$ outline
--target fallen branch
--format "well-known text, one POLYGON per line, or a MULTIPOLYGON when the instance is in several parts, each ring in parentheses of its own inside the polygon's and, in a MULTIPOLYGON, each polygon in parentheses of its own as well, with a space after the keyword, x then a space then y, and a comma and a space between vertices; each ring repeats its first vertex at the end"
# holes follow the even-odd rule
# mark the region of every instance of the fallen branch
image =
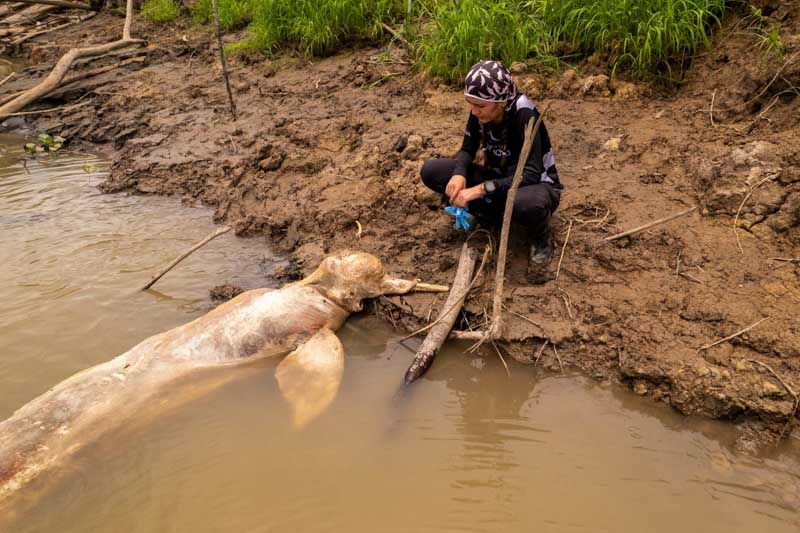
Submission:
POLYGON ((132 19, 132 6, 133 0, 127 0, 126 11, 126 18, 124 23, 122 39, 108 43, 82 48, 75 48, 70 50, 60 59, 47 77, 41 82, 0 107, 0 123, 13 113, 38 100, 58 87, 64 79, 68 70, 77 59, 84 57, 94 57, 123 47, 142 43, 142 40, 135 40, 130 37, 130 31, 132 19))
POLYGON ((613 241, 628 236, 633 235, 650 228, 660 225, 691 213, 697 209, 697 207, 693 207, 682 211, 662 218, 615 235, 610 236, 605 238, 604 241, 613 241))
MULTIPOLYGON (((503 217, 497 262, 497 267, 495 279, 495 291, 493 301, 491 322, 479 344, 486 340, 499 338, 502 333, 502 302, 508 241, 511 220, 516 194, 522 179, 525 164, 519 164, 516 168, 512 183, 507 195, 503 217)), ((529 120, 525 134, 525 140, 518 160, 523 163, 527 160, 535 138, 549 107, 549 103, 542 111, 536 121, 529 120)))
POLYGON ((27 4, 37 4, 60 7, 71 9, 78 9, 96 11, 100 8, 88 4, 63 0, 14 0, 17 2, 27 4))
POLYGON ((746 202, 757 188, 767 181, 772 180, 778 177, 775 175, 771 175, 764 178, 754 185, 749 190, 743 199, 736 213, 733 224, 733 229, 736 239, 737 245, 741 254, 744 254, 743 249, 739 237, 737 229, 738 227, 738 222, 741 211, 746 202))
POLYGON ((697 351, 699 352, 710 348, 741 335, 746 332, 754 328, 766 320, 770 318, 769 316, 763 318, 749 326, 729 336, 709 344, 700 347, 697 351))
POLYGON ((61 106, 52 108, 37 110, 22 112, 12 113, 6 116, 10 117, 19 116, 24 116, 48 113, 58 111, 65 111, 81 107, 88 105, 92 103, 92 101, 86 101, 67 106, 61 106))
POLYGON ((19 11, 3 20, 3 24, 12 27, 20 24, 24 24, 37 21, 47 16, 47 14, 58 9, 56 6, 37 5, 39 6, 32 6, 19 11))
POLYGON ((227 66, 221 34, 218 6, 218 0, 212 0, 212 3, 217 42, 219 49, 221 63, 223 76, 229 100, 231 113, 234 121, 237 121, 237 112, 230 85, 227 66))
POLYGON ((54 26, 27 34, 11 42, 15 47, 33 38, 61 29, 77 24, 96 16, 97 12, 93 12, 84 16, 63 24, 54 26))
POLYGON ((217 237, 230 231, 232 227, 228 226, 224 226, 209 235, 186 252, 174 260, 164 269, 151 279, 146 285, 141 288, 143 291, 148 289, 162 277, 184 259, 192 253, 209 242, 217 237))
POLYGON ((409 385, 424 374, 428 370, 441 346, 447 338, 461 309, 465 297, 469 290, 476 260, 475 254, 470 247, 465 243, 462 248, 456 274, 452 284, 452 288, 444 305, 449 310, 442 314, 433 326, 420 347, 412 363, 405 374, 404 381, 405 385, 409 385))

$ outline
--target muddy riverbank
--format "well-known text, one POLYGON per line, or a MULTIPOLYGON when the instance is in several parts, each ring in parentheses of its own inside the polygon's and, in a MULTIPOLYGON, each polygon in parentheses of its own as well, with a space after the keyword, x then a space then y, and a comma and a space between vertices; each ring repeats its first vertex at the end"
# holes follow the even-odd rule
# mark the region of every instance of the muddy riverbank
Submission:
MULTIPOLYGON (((776 439, 796 405, 786 385, 800 390, 800 265, 796 260, 800 243, 800 99, 785 93, 785 83, 798 82, 798 64, 789 64, 770 85, 775 69, 768 60, 754 62, 752 37, 741 33, 733 16, 718 33, 713 48, 697 59, 681 88, 666 90, 655 84, 609 81, 603 63, 590 59, 577 71, 547 73, 531 65, 515 69, 519 86, 539 104, 551 103, 547 121, 566 192, 555 218, 557 256, 544 278, 528 279, 524 241, 513 236, 506 295, 507 331, 500 349, 531 356, 545 339, 557 347, 562 363, 596 379, 624 384, 640 395, 668 403, 681 412, 736 421, 742 430, 741 448, 776 439), (697 212, 633 237, 607 243, 603 237, 696 205, 697 212), (707 350, 697 349, 767 318, 742 335, 707 350), (554 278, 562 247, 563 255, 558 280, 554 278), (740 227, 738 242, 732 226, 736 218, 740 227)), ((458 89, 437 85, 413 71, 402 48, 356 48, 325 59, 237 57, 230 61, 240 120, 231 121, 210 32, 185 22, 157 27, 137 18, 133 33, 148 44, 136 53, 145 60, 61 89, 42 106, 84 99, 88 104, 57 114, 29 118, 33 131, 62 135, 75 144, 109 152, 115 163, 103 191, 179 195, 187 202, 214 206, 216 220, 234 224, 238 234, 262 234, 294 260, 286 278, 309 271, 328 252, 354 247, 378 255, 398 274, 446 284, 453 278, 456 256, 466 236, 454 230, 440 200, 421 186, 417 174, 424 158, 452 155, 458 148, 466 112, 458 89)), ((71 44, 100 37, 123 20, 102 12, 90 20, 27 42, 16 57, 41 65, 52 64, 71 44)), ((412 328, 435 316, 443 298, 418 295, 377 302, 377 311, 401 327, 412 328)), ((491 279, 486 279, 469 299, 463 326, 481 324, 490 308, 491 279)), ((2 95, 28 86, 47 69, 33 67, 2 87, 2 95)), ((800 29, 797 6, 784 8, 782 23, 795 37, 800 29)), ((558 361, 548 346, 540 363, 558 372, 558 361)), ((786 58, 800 49, 800 39, 787 42, 786 58)), ((528 372, 530 368, 514 363, 511 372, 528 372)))

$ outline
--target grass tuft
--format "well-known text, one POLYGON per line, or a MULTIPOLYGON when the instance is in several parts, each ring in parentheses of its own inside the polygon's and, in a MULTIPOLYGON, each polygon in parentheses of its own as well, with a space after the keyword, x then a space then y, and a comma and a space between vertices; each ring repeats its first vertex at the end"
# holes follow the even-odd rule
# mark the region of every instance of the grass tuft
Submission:
POLYGON ((180 4, 174 0, 147 0, 142 6, 141 13, 144 17, 153 22, 158 23, 162 23, 171 21, 178 17, 180 12, 180 4))

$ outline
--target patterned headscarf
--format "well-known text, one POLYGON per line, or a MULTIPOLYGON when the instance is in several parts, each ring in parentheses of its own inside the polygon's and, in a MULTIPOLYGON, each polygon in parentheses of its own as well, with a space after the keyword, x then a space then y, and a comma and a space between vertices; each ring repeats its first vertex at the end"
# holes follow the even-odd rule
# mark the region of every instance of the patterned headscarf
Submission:
POLYGON ((517 91, 510 72, 501 62, 484 60, 475 64, 470 70, 465 79, 465 95, 487 102, 506 102, 513 99, 516 95, 517 91))

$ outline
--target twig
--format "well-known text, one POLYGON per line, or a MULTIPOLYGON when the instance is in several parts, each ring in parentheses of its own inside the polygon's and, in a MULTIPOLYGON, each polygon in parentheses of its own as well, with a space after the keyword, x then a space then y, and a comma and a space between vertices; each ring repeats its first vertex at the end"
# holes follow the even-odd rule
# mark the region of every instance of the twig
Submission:
POLYGON ((17 46, 33 38, 61 29, 74 25, 89 19, 97 15, 97 12, 92 12, 83 17, 78 18, 67 23, 51 27, 24 35, 12 42, 13 45, 17 46))
POLYGON ((561 373, 563 374, 564 373, 564 369, 563 364, 556 348, 556 346, 553 342, 551 345, 556 358, 559 364, 561 373))
POLYGON ((566 247, 568 243, 571 230, 573 224, 573 220, 570 220, 566 236, 561 252, 557 268, 555 279, 557 282, 560 272, 560 270, 564 255, 566 247))
POLYGON ((752 329, 764 321, 770 318, 769 316, 763 318, 749 326, 729 336, 709 344, 700 347, 697 351, 699 352, 708 349, 721 343, 732 339, 752 329))
POLYGON ((229 100, 231 113, 234 121, 237 121, 237 112, 230 85, 228 74, 227 64, 221 34, 218 7, 218 0, 212 0, 217 42, 219 50, 223 76, 229 100))
POLYGON ((605 238, 604 241, 611 241, 638 233, 645 230, 689 214, 697 209, 696 206, 685 210, 651 222, 617 234, 605 238))
POLYGON ((386 24, 382 22, 381 26, 395 38, 403 44, 409 51, 413 50, 413 46, 403 37, 395 30, 386 24))
POLYGON ((506 362, 501 353, 493 339, 491 343, 499 357, 501 361, 502 362, 508 376, 508 377, 512 377, 510 375, 510 371, 506 362))
POLYGON ((739 217, 742 209, 746 202, 755 190, 757 188, 761 185, 767 181, 777 178, 777 175, 771 175, 764 178, 754 185, 747 193, 743 199, 736 213, 733 224, 733 229, 736 239, 737 245, 741 254, 744 254, 737 230, 739 217))
POLYGON ((796 262, 800 262, 800 258, 788 258, 777 257, 773 257, 768 259, 772 261, 783 262, 787 262, 791 263, 796 262))
POLYGON ((681 250, 679 250, 677 256, 676 260, 675 279, 676 283, 677 283, 679 276, 680 258, 681 254, 681 250))
POLYGON ((549 340, 545 339, 543 343, 537 351, 535 355, 535 358, 533 363, 535 367, 536 366, 545 348, 548 344, 549 340))
POLYGON ((800 403, 800 398, 796 392, 768 365, 760 361, 753 359, 748 359, 747 361, 754 363, 766 369, 776 378, 793 397, 795 401, 795 405, 793 411, 788 417, 787 421, 777 439, 776 444, 781 441, 797 414, 800 403))
POLYGON ((217 237, 228 232, 232 229, 230 226, 224 226, 209 235, 186 252, 174 260, 164 269, 152 278, 146 285, 141 288, 143 291, 148 289, 162 277, 184 259, 201 247, 217 237))
POLYGON ((595 228, 600 228, 608 218, 610 214, 610 208, 607 208, 607 212, 603 218, 595 225, 595 228))
POLYGON ((96 11, 98 9, 89 4, 74 2, 63 0, 13 0, 17 2, 28 4, 37 4, 54 6, 72 9, 79 9, 96 11))
POLYGON ((12 72, 9 74, 4 78, 0 81, 0 86, 1 86, 7 82, 10 79, 16 75, 16 72, 12 72))
POLYGON ((537 327, 542 331, 544 332, 545 330, 541 325, 529 318, 519 313, 515 312, 510 309, 504 304, 502 304, 504 309, 513 315, 524 320, 537 327))
POLYGON ((679 275, 684 277, 696 283, 700 284, 704 284, 705 283, 694 276, 688 273, 684 272, 680 272, 679 275))
POLYGON ((714 103, 717 90, 716 88, 715 88, 712 95, 709 113, 710 117, 711 127, 717 127, 715 126, 713 113, 714 109, 714 103))
POLYGON ((32 115, 39 114, 43 114, 51 112, 61 111, 65 111, 85 106, 93 103, 91 100, 90 101, 82 102, 67 106, 61 106, 53 108, 44 109, 24 112, 20 112, 12 113, 6 115, 7 117, 32 115))

